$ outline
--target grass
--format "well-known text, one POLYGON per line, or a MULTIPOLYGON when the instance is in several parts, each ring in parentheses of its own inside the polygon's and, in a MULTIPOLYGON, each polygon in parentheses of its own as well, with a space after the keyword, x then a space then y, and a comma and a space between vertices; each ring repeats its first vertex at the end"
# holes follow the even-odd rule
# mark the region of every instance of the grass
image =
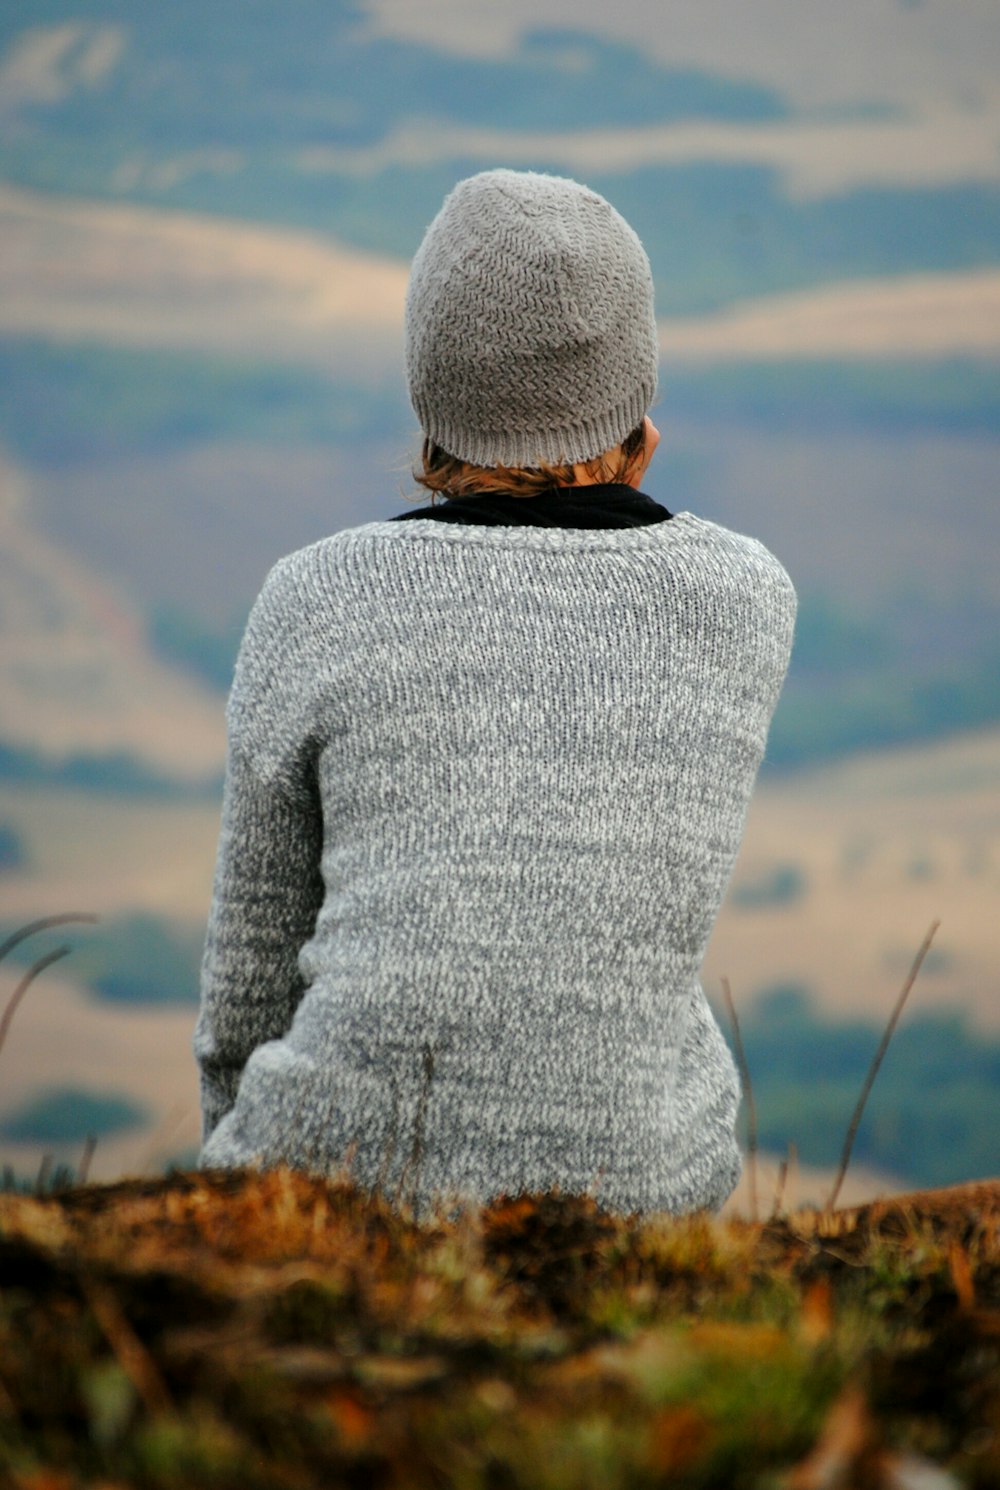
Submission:
POLYGON ((1000 1473, 1000 1187, 994 1183, 876 1204, 856 1213, 805 1213, 761 1222, 607 1216, 590 1197, 524 1196, 418 1223, 343 1178, 329 1181, 279 1170, 178 1175, 36 1196, 0 1195, 0 1452, 16 1486, 262 1487, 361 1486, 566 1487, 807 1485, 820 1456, 847 1455, 846 1485, 879 1484, 868 1472, 905 1452, 947 1467, 962 1485, 994 1486, 1000 1473))

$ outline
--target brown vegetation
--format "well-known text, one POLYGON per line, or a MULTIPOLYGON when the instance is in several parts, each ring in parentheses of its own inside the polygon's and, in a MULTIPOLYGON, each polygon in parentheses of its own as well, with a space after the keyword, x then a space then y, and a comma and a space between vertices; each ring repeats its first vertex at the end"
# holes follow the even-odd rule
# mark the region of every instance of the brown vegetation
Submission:
POLYGON ((617 1218, 601 1212, 591 1198, 546 1194, 503 1200, 421 1225, 350 1183, 275 1171, 195 1174, 72 1189, 52 1196, 0 1196, 0 1453, 18 1490, 72 1490, 84 1486, 471 1486, 784 1486, 996 1485, 1000 1469, 1000 1181, 908 1196, 845 1213, 798 1213, 761 1224, 696 1217, 617 1218))

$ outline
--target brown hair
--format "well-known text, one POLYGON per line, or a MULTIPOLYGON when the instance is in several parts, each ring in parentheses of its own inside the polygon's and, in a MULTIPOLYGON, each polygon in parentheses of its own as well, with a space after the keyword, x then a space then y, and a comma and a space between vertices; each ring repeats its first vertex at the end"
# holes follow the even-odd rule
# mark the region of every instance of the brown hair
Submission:
MULTIPOLYGON (((483 467, 470 464, 448 454, 429 438, 424 439, 421 455, 422 469, 414 470, 413 475, 418 484, 432 493, 432 502, 438 494, 451 498, 488 491, 499 492, 518 497, 533 497, 555 486, 573 485, 575 478, 573 465, 552 465, 544 462, 536 467, 483 467)), ((644 449, 645 425, 641 423, 627 435, 611 459, 606 452, 584 463, 585 468, 595 481, 625 483, 634 462, 644 449)))

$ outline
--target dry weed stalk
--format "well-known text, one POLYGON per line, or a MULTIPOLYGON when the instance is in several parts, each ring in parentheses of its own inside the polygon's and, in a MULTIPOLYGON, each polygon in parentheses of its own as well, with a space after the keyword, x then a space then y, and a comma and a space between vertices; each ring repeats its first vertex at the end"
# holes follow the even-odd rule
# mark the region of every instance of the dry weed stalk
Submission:
POLYGON ((91 1312, 124 1372, 149 1414, 154 1417, 172 1411, 172 1401, 158 1366, 127 1318, 113 1290, 91 1277, 81 1279, 82 1290, 91 1312))
POLYGON ((26 924, 10 935, 0 946, 0 962, 22 941, 40 931, 71 923, 97 923, 100 917, 92 913, 83 913, 71 912, 42 917, 26 924))
MULTIPOLYGON (((937 918, 930 926, 918 951, 902 987, 868 1071, 848 1128, 834 1185, 823 1209, 825 1215, 833 1210, 847 1172, 853 1147, 864 1109, 901 1014, 940 924, 937 918)), ((748 1149, 751 1215, 754 1223, 758 1221, 757 1182, 757 1125, 751 1078, 729 980, 723 976, 721 985, 732 1030, 735 1052, 748 1112, 748 1149)), ((773 1219, 779 1213, 796 1146, 790 1141, 787 1159, 781 1161, 771 1215, 773 1219)))
POLYGON ((728 978, 722 977, 721 984, 733 1033, 734 1042, 748 1114, 748 1148, 751 1215, 754 1224, 758 1221, 757 1185, 757 1125, 751 1078, 742 1041, 741 1032, 728 978))
POLYGON ((85 1140, 83 1151, 76 1177, 77 1185, 83 1185, 87 1182, 90 1166, 97 1144, 97 1138, 90 1134, 85 1140))
POLYGON ((898 997, 868 1072, 848 1129, 835 1182, 824 1209, 827 1213, 833 1209, 846 1173, 856 1135, 866 1103, 904 1006, 940 924, 939 920, 934 919, 919 949, 898 997))
MULTIPOLYGON (((43 955, 32 964, 17 984, 4 1009, 0 1022, 0 1051, 4 1046, 15 1012, 35 979, 57 961, 68 955, 71 949, 68 945, 63 945, 43 955)), ((0 946, 0 962, 24 940, 40 931, 71 923, 96 923, 99 918, 93 913, 71 912, 39 918, 17 929, 0 946)), ((36 1193, 42 1193, 47 1183, 52 1166, 52 1155, 46 1154, 42 1159, 35 1185, 36 1193)), ((78 1182, 85 1182, 97 1140, 87 1137, 78 1182)))
POLYGON ((793 1140, 789 1141, 786 1155, 780 1161, 775 1192, 771 1212, 770 1219, 774 1221, 781 1213, 789 1172, 794 1170, 796 1159, 796 1146, 793 1140))
POLYGON ((40 974, 57 961, 69 954, 70 950, 69 946, 61 946, 45 954, 34 962, 18 983, 6 1005, 3 1015, 0 1019, 0 1050, 2 1050, 15 1012, 31 984, 40 974))
MULTIPOLYGON (((2 1050, 15 1011, 34 979, 55 962, 68 954, 71 949, 66 945, 48 952, 36 961, 18 983, 6 1006, 0 1022, 0 1050, 2 1050)), ((21 942, 39 931, 69 923, 96 923, 99 917, 90 913, 66 913, 40 918, 23 926, 9 936, 0 946, 0 962, 21 942)))

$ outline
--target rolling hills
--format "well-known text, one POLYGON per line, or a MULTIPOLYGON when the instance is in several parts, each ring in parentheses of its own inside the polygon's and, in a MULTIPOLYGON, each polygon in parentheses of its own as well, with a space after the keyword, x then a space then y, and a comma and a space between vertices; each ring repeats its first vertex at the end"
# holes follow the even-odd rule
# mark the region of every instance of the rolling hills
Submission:
MULTIPOLYGON (((914 998, 914 1019, 948 1010, 985 1043, 996 1034, 1000 551, 995 485, 1000 406, 999 36, 990 0, 929 0, 880 6, 768 0, 751 15, 718 0, 627 0, 613 15, 589 0, 476 9, 459 0, 297 3, 294 22, 262 0, 230 3, 137 8, 123 0, 19 0, 0 14, 0 342, 2 497, 0 825, 16 829, 27 860, 3 875, 3 922, 78 905, 98 910, 123 935, 152 914, 166 947, 190 947, 207 914, 222 745, 222 692, 242 619, 270 562, 314 537, 402 509, 416 439, 398 362, 406 261, 445 190, 465 171, 500 163, 584 174, 635 222, 654 260, 662 334, 661 444, 649 494, 763 538, 791 571, 801 595, 798 646, 741 864, 705 968, 710 993, 727 974, 745 1014, 784 1003, 787 1019, 840 1022, 882 1016, 929 920, 944 924, 914 998)), ((108 1176, 190 1154, 198 1122, 189 1036, 195 968, 180 960, 176 1003, 112 1002, 87 981, 82 946, 21 1009, 2 1064, 2 1120, 47 1087, 149 1104, 148 1118, 99 1140, 94 1172, 108 1176)), ((45 1149, 31 1141, 0 1150, 26 1172, 45 1149)))

